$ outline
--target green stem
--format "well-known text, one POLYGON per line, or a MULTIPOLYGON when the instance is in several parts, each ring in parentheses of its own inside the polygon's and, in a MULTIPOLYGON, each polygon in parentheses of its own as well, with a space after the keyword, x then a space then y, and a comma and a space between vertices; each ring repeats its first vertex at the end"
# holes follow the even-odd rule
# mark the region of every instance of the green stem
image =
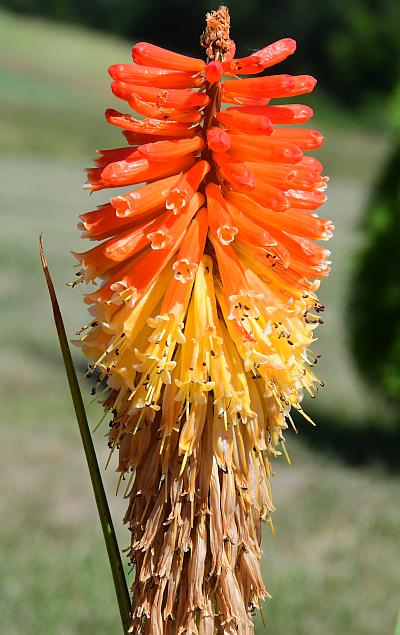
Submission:
POLYGON ((39 248, 41 261, 50 297, 56 327, 71 395, 87 462, 108 555, 124 633, 126 634, 130 625, 130 616, 131 606, 129 594, 118 545, 106 496, 89 427, 83 402, 71 355, 62 317, 54 287, 43 250, 42 237, 39 237, 39 248))

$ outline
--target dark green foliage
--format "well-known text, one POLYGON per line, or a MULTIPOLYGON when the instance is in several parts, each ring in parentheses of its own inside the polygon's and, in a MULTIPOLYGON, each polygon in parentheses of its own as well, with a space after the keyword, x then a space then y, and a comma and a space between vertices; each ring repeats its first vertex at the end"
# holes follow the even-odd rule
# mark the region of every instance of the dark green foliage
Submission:
MULTIPOLYGON (((400 79, 400 38, 398 32, 400 17, 400 3, 396 0, 327 0, 323 2, 319 0, 285 0, 281 2, 266 2, 262 0, 226 0, 232 15, 232 37, 239 43, 238 52, 245 55, 251 50, 282 37, 296 38, 302 54, 284 66, 288 71, 313 73, 318 76, 322 88, 343 105, 371 110, 382 97, 386 97, 400 79)), ((55 0, 3 0, 2 6, 17 12, 71 22, 122 35, 133 40, 138 38, 192 54, 199 54, 198 39, 204 23, 204 12, 218 7, 220 1, 210 0, 188 2, 184 0, 55 0)))
POLYGON ((364 224, 367 240, 366 245, 360 256, 356 275, 353 283, 348 317, 352 332, 352 344, 356 359, 363 373, 389 397, 400 399, 400 177, 400 142, 398 142, 382 172, 382 176, 376 187, 364 224))

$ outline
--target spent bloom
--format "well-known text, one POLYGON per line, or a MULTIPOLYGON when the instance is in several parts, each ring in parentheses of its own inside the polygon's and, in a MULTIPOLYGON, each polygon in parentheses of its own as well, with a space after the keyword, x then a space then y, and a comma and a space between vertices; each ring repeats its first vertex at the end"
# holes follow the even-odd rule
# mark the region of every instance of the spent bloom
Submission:
POLYGON ((260 572, 261 523, 274 511, 270 489, 271 459, 285 451, 284 434, 292 407, 304 415, 300 404, 305 391, 313 396, 320 382, 312 371, 316 356, 309 351, 322 307, 315 296, 321 279, 329 273, 329 251, 315 242, 330 239, 333 225, 314 213, 324 202, 327 178, 321 175, 322 165, 307 152, 321 147, 323 139, 319 131, 291 125, 307 123, 313 114, 310 107, 296 103, 272 104, 273 98, 292 98, 312 91, 316 79, 306 75, 257 75, 295 52, 293 39, 281 40, 243 58, 235 58, 235 45, 229 37, 229 15, 224 6, 207 16, 207 27, 200 40, 207 53, 207 62, 141 42, 133 46, 133 64, 115 64, 109 68, 113 93, 140 116, 107 109, 106 120, 122 130, 128 145, 98 152, 95 167, 87 169, 88 190, 127 187, 94 210, 80 216, 83 235, 99 244, 78 255, 82 280, 98 286, 85 297, 93 320, 81 330, 79 343, 90 362, 89 373, 97 372, 105 411, 112 413, 109 438, 110 451, 118 449, 120 480, 127 478, 126 496, 130 500, 125 520, 131 532, 130 559, 135 569, 132 602, 132 631, 155 635, 253 633, 251 612, 267 594, 260 572))

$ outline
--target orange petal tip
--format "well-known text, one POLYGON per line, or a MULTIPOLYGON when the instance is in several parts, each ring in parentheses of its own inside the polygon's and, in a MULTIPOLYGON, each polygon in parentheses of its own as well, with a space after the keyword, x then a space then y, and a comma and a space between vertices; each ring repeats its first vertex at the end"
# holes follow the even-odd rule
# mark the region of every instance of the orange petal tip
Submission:
POLYGON ((224 73, 223 65, 217 60, 213 60, 206 66, 205 70, 205 74, 207 81, 211 84, 219 82, 222 77, 224 73))

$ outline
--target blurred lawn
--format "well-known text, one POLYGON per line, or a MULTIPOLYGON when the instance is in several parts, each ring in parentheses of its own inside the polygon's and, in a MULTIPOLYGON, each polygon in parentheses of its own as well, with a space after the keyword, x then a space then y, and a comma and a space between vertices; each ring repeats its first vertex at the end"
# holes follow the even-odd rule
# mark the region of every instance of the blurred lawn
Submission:
MULTIPOLYGON (((110 63, 129 59, 129 45, 83 31, 16 18, 0 13, 0 163, 3 230, 0 235, 1 355, 0 363, 3 434, 1 465, 2 480, 0 568, 3 588, 0 598, 1 632, 12 635, 28 632, 32 635, 83 635, 92 632, 102 635, 119 632, 116 604, 90 486, 63 373, 37 253, 37 237, 41 231, 70 337, 85 319, 80 286, 73 290, 63 284, 74 277, 69 249, 80 249, 76 215, 102 201, 101 195, 91 197, 81 191, 82 168, 89 164, 94 148, 121 144, 120 134, 105 127, 102 110, 116 101, 110 97, 105 69, 110 63)), ((368 195, 368 187, 387 148, 387 141, 356 131, 334 129, 323 112, 314 124, 326 132, 328 142, 322 154, 332 181, 330 201, 322 213, 333 218, 337 227, 332 247, 335 264, 331 278, 324 283, 321 297, 329 306, 316 348, 323 353, 320 374, 328 383, 312 410, 321 421, 335 422, 335 442, 328 452, 311 451, 303 436, 287 435, 293 466, 276 461, 277 478, 274 483, 277 536, 274 540, 265 529, 264 570, 266 583, 274 599, 264 607, 267 629, 258 621, 258 632, 273 635, 393 635, 400 598, 398 573, 400 516, 399 476, 376 465, 349 467, 341 458, 349 426, 362 435, 366 421, 381 426, 390 425, 383 403, 358 377, 346 348, 348 316, 345 309, 354 251, 362 240, 357 226, 368 195)), ((106 479, 122 546, 128 543, 128 532, 118 526, 125 504, 114 497, 115 479, 111 470, 106 479)), ((101 462, 106 454, 101 431, 96 438, 101 462)), ((312 433, 316 448, 324 433, 323 424, 312 433)), ((93 425, 100 414, 97 406, 88 406, 93 425)))

